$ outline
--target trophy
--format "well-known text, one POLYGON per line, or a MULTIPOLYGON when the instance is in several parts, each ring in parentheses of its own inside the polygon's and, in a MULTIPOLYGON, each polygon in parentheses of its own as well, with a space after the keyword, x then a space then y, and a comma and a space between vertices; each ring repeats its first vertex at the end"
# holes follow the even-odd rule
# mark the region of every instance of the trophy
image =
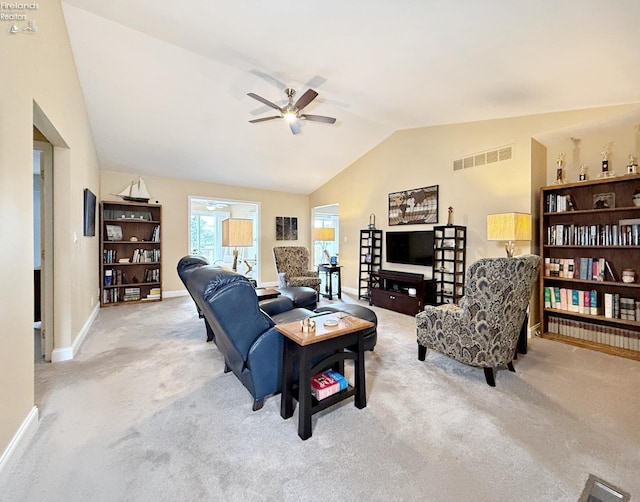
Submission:
POLYGON ((587 180, 587 176, 586 171, 587 171, 587 167, 585 164, 581 164, 580 168, 579 169, 579 181, 585 181, 587 180))
POLYGON ((601 172, 599 176, 604 178, 605 177, 611 177, 615 176, 613 171, 609 169, 609 158, 610 152, 607 148, 601 152, 602 158, 603 156, 602 163, 602 168, 601 172))
POLYGON ((556 169, 556 179, 555 184, 560 184, 564 183, 564 171, 563 167, 564 163, 565 155, 563 152, 560 152, 557 157, 556 164, 557 168, 556 169))
POLYGON ((631 153, 629 156, 629 163, 627 166, 627 174, 637 174, 638 170, 638 165, 633 155, 631 153))

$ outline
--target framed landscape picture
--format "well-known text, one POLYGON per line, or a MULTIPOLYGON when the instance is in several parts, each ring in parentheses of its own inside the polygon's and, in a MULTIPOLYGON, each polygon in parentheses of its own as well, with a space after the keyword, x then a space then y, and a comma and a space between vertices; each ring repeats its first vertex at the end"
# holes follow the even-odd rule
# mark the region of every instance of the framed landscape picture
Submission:
POLYGON ((413 224, 438 223, 438 185, 392 193, 389 194, 389 226, 413 224))

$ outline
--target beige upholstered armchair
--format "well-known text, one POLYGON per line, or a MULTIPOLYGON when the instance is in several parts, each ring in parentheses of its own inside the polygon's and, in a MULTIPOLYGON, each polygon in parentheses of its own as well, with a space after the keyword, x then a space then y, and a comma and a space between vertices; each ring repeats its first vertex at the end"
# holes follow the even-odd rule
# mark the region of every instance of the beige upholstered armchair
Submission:
POLYGON ((310 254, 308 248, 301 246, 275 246, 273 250, 275 265, 278 276, 279 287, 283 288, 287 287, 304 286, 314 288, 319 295, 320 287, 320 279, 317 271, 310 270, 310 254))
POLYGON ((467 270, 465 293, 458 306, 449 304, 437 306, 426 306, 424 310, 416 315, 418 357, 421 362, 425 360, 427 348, 435 350, 465 364, 483 368, 487 384, 495 387, 495 371, 498 367, 506 365, 511 371, 515 371, 512 362, 516 354, 517 342, 540 266, 540 257, 533 255, 512 258, 485 258, 473 263, 467 270))

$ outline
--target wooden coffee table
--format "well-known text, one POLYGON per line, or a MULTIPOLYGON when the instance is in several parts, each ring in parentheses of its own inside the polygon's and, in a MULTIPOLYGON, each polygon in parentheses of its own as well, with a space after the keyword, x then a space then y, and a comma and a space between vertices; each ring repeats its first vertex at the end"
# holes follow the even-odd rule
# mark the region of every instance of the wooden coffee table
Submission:
POLYGON ((281 416, 286 420, 293 415, 294 407, 293 398, 297 398, 299 405, 299 415, 298 434, 303 441, 312 436, 311 416, 349 397, 355 396, 355 406, 360 409, 366 407, 366 394, 363 335, 367 329, 375 325, 371 322, 339 312, 315 316, 311 318, 316 322, 316 332, 302 333, 300 321, 276 325, 275 328, 284 335, 284 348, 282 370, 281 416), (311 376, 331 367, 344 371, 344 360, 353 360, 355 364, 354 384, 339 392, 319 401, 311 396, 311 376), (293 374, 296 360, 298 363, 300 384, 294 381, 293 374), (329 319, 337 321, 337 327, 325 327, 324 322, 329 319), (346 347, 357 346, 356 351, 347 351, 346 347), (314 364, 318 356, 330 354, 314 364))

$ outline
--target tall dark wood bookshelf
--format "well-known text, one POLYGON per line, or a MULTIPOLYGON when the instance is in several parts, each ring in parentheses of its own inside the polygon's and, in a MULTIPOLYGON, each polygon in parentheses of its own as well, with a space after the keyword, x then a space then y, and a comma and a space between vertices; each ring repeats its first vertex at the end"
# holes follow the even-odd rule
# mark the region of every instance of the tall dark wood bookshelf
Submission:
POLYGON ((640 274, 640 208, 634 204, 634 193, 640 192, 640 174, 622 176, 542 187, 540 197, 540 237, 542 257, 540 299, 541 336, 566 343, 640 361, 640 281, 636 275, 634 282, 622 282, 623 269, 631 269, 640 274))
POLYGON ((142 302, 162 300, 161 250, 161 237, 162 205, 121 201, 101 201, 100 207, 100 305, 103 307, 142 302))

